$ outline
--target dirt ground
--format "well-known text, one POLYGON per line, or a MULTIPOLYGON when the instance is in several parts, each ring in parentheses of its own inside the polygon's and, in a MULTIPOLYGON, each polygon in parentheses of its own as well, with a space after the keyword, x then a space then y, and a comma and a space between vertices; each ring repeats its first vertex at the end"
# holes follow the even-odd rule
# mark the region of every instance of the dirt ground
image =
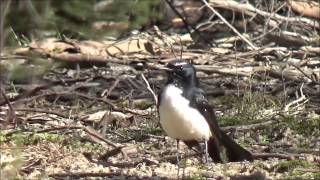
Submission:
MULTIPOLYGON (((319 15, 305 11, 308 4, 291 4, 286 1, 230 1, 188 1, 188 3, 167 4, 164 10, 171 10, 166 23, 173 23, 160 28, 150 22, 143 32, 133 31, 121 39, 107 38, 98 41, 70 39, 63 36, 30 40, 22 47, 1 49, 0 74, 1 91, 0 100, 0 179, 179 179, 255 180, 274 179, 320 179, 320 80, 319 15), (166 82, 166 74, 158 68, 178 57, 194 63, 200 81, 199 83, 217 113, 219 125, 227 134, 253 154, 254 162, 220 163, 204 162, 200 155, 181 144, 182 159, 178 177, 175 140, 167 137, 160 126, 156 105, 157 95, 166 82)), ((309 4, 309 9, 313 10, 313 4, 309 4)))
MULTIPOLYGON (((1 117, 5 120, 10 122, 14 119, 14 123, 3 124, 1 134, 1 179, 14 178, 31 179, 46 178, 63 179, 67 178, 76 179, 86 179, 90 177, 94 179, 177 179, 176 150, 176 141, 166 137, 160 126, 152 95, 148 90, 140 72, 129 66, 111 64, 107 67, 81 68, 78 75, 76 69, 70 68, 60 68, 48 72, 39 80, 34 80, 30 85, 20 85, 6 84, 7 96, 21 93, 28 88, 32 90, 39 86, 36 93, 10 102, 16 112, 10 115, 10 109, 1 112, 1 117), (108 99, 100 97, 107 88, 108 99), (48 80, 55 83, 48 84, 48 80)), ((315 179, 319 178, 319 114, 314 113, 318 107, 313 105, 310 101, 297 109, 288 112, 282 111, 280 106, 282 102, 269 95, 267 91, 263 93, 256 90, 246 91, 247 86, 258 87, 261 82, 243 78, 236 79, 224 76, 216 77, 199 72, 201 85, 206 91, 218 114, 220 125, 239 143, 255 154, 256 159, 252 162, 227 163, 223 164, 210 162, 205 165, 200 157, 183 145, 180 176, 189 179, 276 179, 289 178, 315 179), (245 93, 240 95, 236 93, 245 93)), ((157 94, 165 81, 165 73, 158 70, 143 71, 152 88, 157 94)))

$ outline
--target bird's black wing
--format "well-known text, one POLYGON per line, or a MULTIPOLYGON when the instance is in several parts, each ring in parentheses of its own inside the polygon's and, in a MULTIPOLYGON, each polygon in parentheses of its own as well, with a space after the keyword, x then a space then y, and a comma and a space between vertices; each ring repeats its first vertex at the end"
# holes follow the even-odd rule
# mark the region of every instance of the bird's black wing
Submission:
POLYGON ((159 93, 158 93, 156 105, 158 111, 160 105, 162 93, 163 91, 163 89, 161 89, 159 93))
POLYGON ((204 117, 209 125, 214 137, 215 136, 219 141, 221 138, 221 133, 216 117, 215 113, 212 106, 211 107, 207 99, 204 94, 203 90, 202 90, 199 88, 194 88, 192 93, 193 95, 191 99, 191 103, 190 106, 197 109, 204 117))
POLYGON ((209 139, 208 146, 209 154, 213 159, 215 162, 221 161, 220 156, 220 146, 221 144, 225 147, 227 156, 229 161, 235 161, 252 160, 253 158, 251 153, 242 147, 234 141, 226 134, 221 130, 218 124, 216 116, 213 108, 209 103, 202 90, 198 88, 194 88, 192 95, 193 94, 191 102, 192 102, 190 105, 198 110, 205 118, 210 127, 212 134, 213 137, 209 139), (218 153, 219 155, 216 154, 218 153))
MULTIPOLYGON (((220 141, 221 137, 221 132, 217 122, 215 114, 212 107, 210 106, 208 101, 204 95, 204 93, 201 89, 197 88, 194 88, 189 91, 189 97, 187 97, 190 101, 190 106, 196 109, 202 114, 209 125, 212 135, 209 139, 207 143, 208 143, 208 152, 210 156, 214 162, 222 162, 221 153, 221 145, 220 141)), ((185 142, 190 148, 190 144, 195 144, 195 142, 189 143, 191 142, 185 142)))

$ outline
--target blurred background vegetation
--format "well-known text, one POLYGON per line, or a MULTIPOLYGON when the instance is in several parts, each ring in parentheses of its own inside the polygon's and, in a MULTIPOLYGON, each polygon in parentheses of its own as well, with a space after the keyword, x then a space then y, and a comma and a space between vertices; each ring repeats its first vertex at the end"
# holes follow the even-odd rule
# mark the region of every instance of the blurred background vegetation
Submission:
POLYGON ((161 18, 159 11, 160 0, 1 0, 1 13, 0 22, 1 47, 23 45, 35 38, 42 38, 55 36, 60 38, 64 37, 82 39, 102 39, 108 37, 119 37, 124 36, 133 29, 143 29, 152 24, 156 24, 161 18))

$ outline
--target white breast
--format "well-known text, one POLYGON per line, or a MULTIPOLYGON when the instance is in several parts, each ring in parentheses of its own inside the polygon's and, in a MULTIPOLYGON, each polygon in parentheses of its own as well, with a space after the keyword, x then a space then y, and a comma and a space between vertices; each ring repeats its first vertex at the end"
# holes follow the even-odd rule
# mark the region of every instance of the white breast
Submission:
POLYGON ((160 122, 167 135, 173 138, 184 140, 208 140, 211 135, 210 127, 207 122, 201 114, 195 109, 189 106, 189 100, 182 96, 182 90, 172 85, 168 85, 163 91, 159 108, 160 118, 160 122))

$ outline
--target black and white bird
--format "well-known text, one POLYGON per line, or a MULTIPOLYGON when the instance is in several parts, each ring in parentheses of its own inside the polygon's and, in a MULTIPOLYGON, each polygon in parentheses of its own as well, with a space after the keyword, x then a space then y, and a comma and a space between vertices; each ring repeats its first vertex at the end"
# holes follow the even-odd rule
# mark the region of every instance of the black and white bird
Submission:
POLYGON ((178 146, 180 140, 190 147, 201 147, 200 142, 205 142, 206 151, 214 162, 222 162, 221 153, 222 147, 224 147, 228 161, 233 162, 247 160, 251 161, 253 159, 252 154, 234 141, 219 128, 214 110, 210 105, 204 94, 203 90, 198 87, 198 80, 196 76, 196 70, 193 65, 183 60, 175 60, 168 63, 165 70, 167 70, 168 78, 167 82, 158 97, 158 108, 160 119, 160 124, 169 137, 177 139, 178 146))

